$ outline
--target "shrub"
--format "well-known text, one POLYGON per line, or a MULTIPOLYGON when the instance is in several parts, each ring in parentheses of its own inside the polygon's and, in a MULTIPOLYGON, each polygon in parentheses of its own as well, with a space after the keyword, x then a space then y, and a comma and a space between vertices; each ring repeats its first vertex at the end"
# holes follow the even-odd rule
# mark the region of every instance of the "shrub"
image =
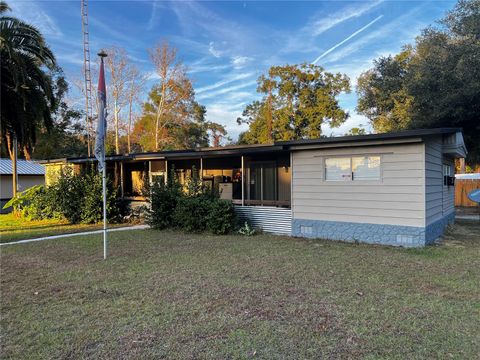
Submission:
POLYGON ((203 196, 190 197, 184 196, 179 199, 173 215, 174 225, 179 228, 183 229, 188 232, 203 232, 206 228, 206 220, 211 202, 208 196, 203 196))
POLYGON ((232 231, 235 225, 235 216, 234 207, 232 203, 226 200, 215 198, 211 200, 211 202, 206 220, 206 224, 207 230, 215 234, 224 234, 228 233, 232 231))
MULTIPOLYGON (((82 186, 89 191, 85 191, 80 217, 82 223, 97 223, 103 220, 103 199, 102 192, 103 190, 101 174, 91 173, 81 176, 82 186)), ((119 189, 113 187, 113 184, 110 179, 107 179, 107 219, 111 222, 116 222, 121 221, 122 217, 127 213, 126 203, 121 199, 121 195, 119 189)))
POLYGON ((149 190, 150 192, 150 209, 147 210, 146 215, 146 220, 147 224, 156 229, 164 229, 173 226, 173 216, 177 203, 177 202, 181 195, 181 191, 177 181, 171 179, 166 185, 163 179, 156 179, 153 183, 149 190))
POLYGON ((59 208, 53 192, 49 191, 42 185, 36 185, 22 192, 19 192, 16 197, 13 198, 5 204, 4 208, 13 207, 16 214, 28 220, 36 220, 48 218, 62 218, 62 214, 59 212, 59 208))
POLYGON ((239 234, 246 236, 251 236, 255 235, 256 232, 255 229, 250 226, 247 221, 245 221, 244 226, 241 227, 238 231, 239 234))
MULTIPOLYGON (((10 201, 18 210, 23 217, 27 219, 34 220, 52 218, 64 218, 73 223, 95 223, 103 220, 102 179, 101 175, 95 172, 88 172, 77 175, 72 172, 71 169, 67 169, 60 176, 57 182, 48 187, 38 186, 29 189, 10 201)), ((114 189, 111 182, 107 180, 107 218, 111 221, 119 221, 126 214, 127 210, 125 203, 120 197, 118 189, 114 189)))
POLYGON ((151 226, 158 229, 164 229, 170 227, 176 227, 189 232, 201 232, 207 230, 215 234, 223 234, 227 233, 233 229, 235 221, 235 215, 233 206, 229 201, 219 199, 219 194, 206 187, 198 177, 194 168, 192 171, 192 177, 187 178, 184 186, 180 185, 172 168, 171 174, 168 178, 168 185, 163 182, 154 182, 150 188, 150 208, 147 212, 147 223, 151 226))
POLYGON ((29 202, 23 206, 21 214, 24 219, 30 220, 53 219, 60 219, 64 218, 64 217, 58 205, 57 197, 57 193, 53 191, 49 191, 49 189, 44 186, 42 186, 37 189, 29 202))

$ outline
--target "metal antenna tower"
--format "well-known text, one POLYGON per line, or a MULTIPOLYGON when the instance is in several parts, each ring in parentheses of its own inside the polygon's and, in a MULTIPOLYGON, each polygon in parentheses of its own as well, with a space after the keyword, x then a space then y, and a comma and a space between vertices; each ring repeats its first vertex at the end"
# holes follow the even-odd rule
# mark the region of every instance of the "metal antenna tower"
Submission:
POLYGON ((88 156, 91 157, 92 139, 92 121, 93 117, 92 102, 92 85, 91 78, 90 55, 89 42, 88 19, 88 9, 87 0, 81 0, 82 31, 83 35, 84 61, 83 69, 84 75, 85 89, 85 119, 87 135, 87 140, 88 156))

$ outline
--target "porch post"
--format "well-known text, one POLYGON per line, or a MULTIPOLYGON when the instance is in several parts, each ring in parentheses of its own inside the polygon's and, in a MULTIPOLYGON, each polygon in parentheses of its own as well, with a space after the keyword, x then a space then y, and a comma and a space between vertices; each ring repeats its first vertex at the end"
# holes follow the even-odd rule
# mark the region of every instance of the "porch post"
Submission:
POLYGON ((123 199, 124 195, 124 169, 123 162, 120 162, 120 186, 121 196, 123 199))
POLYGON ((152 183, 152 178, 151 165, 151 161, 148 161, 148 174, 149 184, 151 187, 152 183))
POLYGON ((203 180, 203 159, 204 158, 200 157, 200 180, 203 180))
POLYGON ((246 205, 245 204, 244 195, 245 186, 244 181, 245 177, 244 170, 244 157, 242 154, 241 159, 241 190, 242 202, 242 206, 246 205))
POLYGON ((168 161, 169 160, 165 159, 165 174, 164 178, 165 180, 165 184, 169 183, 168 182, 168 161))

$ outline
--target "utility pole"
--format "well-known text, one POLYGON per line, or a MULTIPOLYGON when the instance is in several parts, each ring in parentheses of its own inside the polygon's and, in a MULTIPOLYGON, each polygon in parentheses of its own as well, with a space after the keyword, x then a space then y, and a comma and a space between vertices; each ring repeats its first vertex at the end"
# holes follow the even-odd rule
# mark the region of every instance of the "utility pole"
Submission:
POLYGON ((85 87, 85 120, 87 136, 87 143, 88 155, 90 158, 92 151, 92 138, 91 140, 93 114, 92 107, 92 93, 91 76, 90 57, 89 42, 88 19, 88 11, 87 0, 81 0, 82 33, 83 35, 84 62, 83 67, 85 87))

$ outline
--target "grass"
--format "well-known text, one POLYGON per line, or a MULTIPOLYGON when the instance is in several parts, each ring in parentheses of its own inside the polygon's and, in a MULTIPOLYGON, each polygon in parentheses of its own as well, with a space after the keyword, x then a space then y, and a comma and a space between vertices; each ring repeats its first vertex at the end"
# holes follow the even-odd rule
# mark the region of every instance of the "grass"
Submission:
MULTIPOLYGON (((101 224, 71 224, 64 220, 49 220, 28 221, 10 213, 0 215, 0 243, 10 242, 14 241, 39 237, 88 231, 101 229, 103 225, 101 224)), ((118 224, 108 226, 114 226, 118 226, 118 224)))
POLYGON ((443 245, 419 249, 406 249, 262 235, 252 237, 196 235, 150 230, 118 232, 110 235, 110 258, 102 261, 102 244, 100 236, 79 237, 29 244, 1 247, 1 358, 143 358, 147 359, 242 358, 419 358, 478 358, 480 349, 480 223, 461 222, 449 233, 443 245))

